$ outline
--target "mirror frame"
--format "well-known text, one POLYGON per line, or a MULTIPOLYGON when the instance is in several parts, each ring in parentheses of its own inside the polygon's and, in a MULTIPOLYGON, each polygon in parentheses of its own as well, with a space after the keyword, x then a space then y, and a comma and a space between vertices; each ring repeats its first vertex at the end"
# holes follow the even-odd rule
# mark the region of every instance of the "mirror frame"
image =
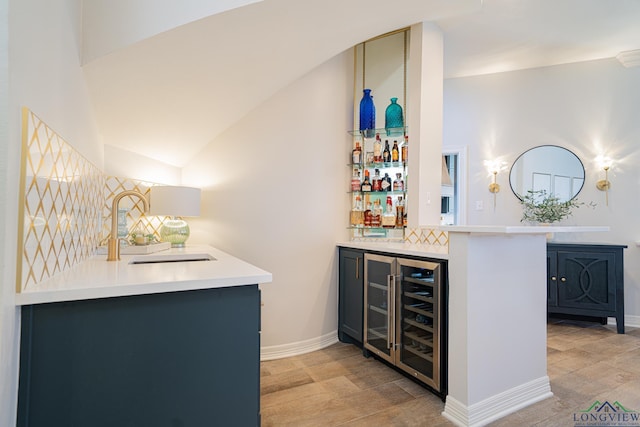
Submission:
POLYGON ((524 156, 534 150, 542 148, 555 148, 563 150, 572 155, 578 162, 583 172, 582 180, 582 184, 578 190, 574 192, 570 200, 571 200, 577 197, 584 187, 585 183, 586 175, 586 170, 582 161, 574 152, 564 147, 556 145, 550 144, 546 144, 533 147, 521 153, 515 160, 512 164, 509 173, 509 181, 510 187, 515 196, 521 201, 523 200, 522 196, 514 188, 512 177, 514 171, 514 167, 518 162, 524 156))

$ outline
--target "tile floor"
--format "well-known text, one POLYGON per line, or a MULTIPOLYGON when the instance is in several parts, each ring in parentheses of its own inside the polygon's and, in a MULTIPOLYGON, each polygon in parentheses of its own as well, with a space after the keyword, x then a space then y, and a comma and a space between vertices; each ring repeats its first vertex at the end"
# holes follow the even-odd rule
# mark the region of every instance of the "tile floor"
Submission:
MULTIPOLYGON (((429 427, 454 426, 440 415, 445 406, 442 400, 396 371, 373 358, 363 358, 361 349, 349 344, 338 343, 322 350, 290 358, 261 362, 261 409, 263 426, 367 426, 412 426, 429 427)), ((548 325, 548 371, 554 396, 489 424, 493 427, 547 426, 549 427, 574 426, 573 413, 586 409, 597 400, 619 401, 626 408, 640 412, 640 328, 627 328, 626 335, 617 335, 614 327, 585 322, 562 320, 551 320, 548 325)))

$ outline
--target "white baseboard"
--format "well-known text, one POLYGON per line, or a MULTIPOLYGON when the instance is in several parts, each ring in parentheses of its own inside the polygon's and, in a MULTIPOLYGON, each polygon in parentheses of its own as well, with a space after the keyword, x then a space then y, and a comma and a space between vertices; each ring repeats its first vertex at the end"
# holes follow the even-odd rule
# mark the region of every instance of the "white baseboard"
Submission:
POLYGON ((545 376, 490 397, 484 400, 469 406, 465 405, 449 395, 446 399, 445 408, 442 415, 457 426, 466 427, 480 427, 537 402, 553 396, 551 390, 548 376, 545 376))
MULTIPOLYGON (((640 328, 640 316, 629 315, 625 315, 624 317, 625 327, 635 327, 640 328)), ((615 318, 610 317, 609 319, 608 317, 608 325, 616 325, 616 321, 615 318)))
POLYGON ((261 347, 260 352, 260 360, 263 361, 284 358, 298 355, 322 349, 338 342, 337 330, 324 335, 307 340, 282 345, 261 347))

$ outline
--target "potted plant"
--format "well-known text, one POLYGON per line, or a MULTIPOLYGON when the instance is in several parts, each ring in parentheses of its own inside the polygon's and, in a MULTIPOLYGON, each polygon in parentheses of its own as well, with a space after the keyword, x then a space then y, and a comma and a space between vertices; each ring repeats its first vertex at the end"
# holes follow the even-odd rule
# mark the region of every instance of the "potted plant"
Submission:
POLYGON ((592 201, 588 204, 579 201, 575 198, 563 202, 559 198, 552 194, 547 195, 546 191, 542 190, 535 191, 529 190, 526 195, 522 198, 521 203, 523 207, 523 214, 520 222, 526 222, 538 224, 549 224, 560 221, 572 215, 572 209, 577 208, 585 204, 591 207, 596 207, 592 201))

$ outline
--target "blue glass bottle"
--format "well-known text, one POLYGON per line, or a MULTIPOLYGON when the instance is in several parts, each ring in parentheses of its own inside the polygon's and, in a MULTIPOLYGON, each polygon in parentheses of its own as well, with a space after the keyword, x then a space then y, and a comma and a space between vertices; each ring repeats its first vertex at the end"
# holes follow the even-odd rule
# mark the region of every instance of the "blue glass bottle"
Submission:
POLYGON ((362 133, 364 137, 370 138, 375 135, 375 108, 371 94, 371 89, 363 89, 364 94, 360 103, 360 124, 359 129, 362 133))
POLYGON ((386 108, 385 113, 385 127, 387 136, 400 136, 404 134, 404 129, 403 111, 401 106, 397 102, 397 98, 394 97, 390 99, 392 103, 386 108))

